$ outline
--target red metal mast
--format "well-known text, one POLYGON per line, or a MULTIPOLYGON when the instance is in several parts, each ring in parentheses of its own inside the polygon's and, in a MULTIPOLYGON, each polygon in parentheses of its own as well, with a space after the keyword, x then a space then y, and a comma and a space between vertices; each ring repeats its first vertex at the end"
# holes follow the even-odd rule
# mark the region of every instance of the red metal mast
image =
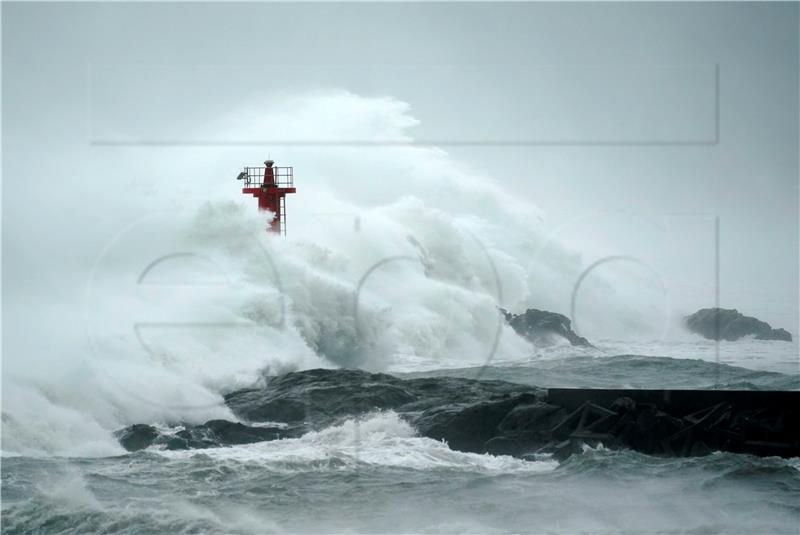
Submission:
POLYGON ((245 181, 242 193, 252 195, 258 199, 259 210, 272 212, 273 218, 268 222, 267 231, 286 235, 286 220, 285 195, 297 192, 293 184, 293 167, 275 167, 273 160, 266 160, 263 167, 245 167, 237 178, 245 181))

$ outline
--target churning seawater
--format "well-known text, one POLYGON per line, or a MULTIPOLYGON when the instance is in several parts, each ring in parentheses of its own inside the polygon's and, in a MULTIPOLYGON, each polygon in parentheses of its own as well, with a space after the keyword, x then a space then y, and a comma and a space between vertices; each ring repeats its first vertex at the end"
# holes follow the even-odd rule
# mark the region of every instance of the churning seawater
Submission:
POLYGON ((102 458, 3 458, 3 532, 87 533, 91 532, 164 533, 531 532, 571 532, 796 533, 800 514, 800 461, 720 453, 698 458, 657 458, 632 452, 589 449, 560 463, 548 458, 532 461, 451 451, 444 443, 415 436, 413 430, 392 412, 374 414, 298 438, 226 448, 182 452, 148 451, 102 458))
MULTIPOLYGON (((598 347, 583 351, 568 346, 534 347, 499 322, 498 305, 519 313, 529 306, 569 314, 570 297, 589 260, 560 242, 534 205, 505 191, 495 179, 455 161, 443 149, 401 144, 395 146, 286 148, 278 164, 294 163, 302 200, 292 204, 288 239, 264 237, 263 219, 238 193, 234 170, 263 156, 245 147, 159 154, 134 150, 96 157, 83 182, 56 181, 27 197, 84 207, 86 191, 97 192, 95 210, 53 222, 49 212, 30 230, 48 244, 37 258, 25 239, 11 235, 3 275, 15 281, 3 294, 2 527, 4 533, 565 532, 704 532, 797 533, 800 522, 800 466, 797 459, 760 458, 723 453, 697 458, 665 459, 631 452, 589 449, 562 462, 462 453, 424 437, 393 412, 371 413, 295 438, 242 446, 178 452, 152 449, 126 454, 112 433, 131 424, 201 423, 212 418, 235 419, 220 395, 257 383, 263 375, 319 367, 354 367, 400 374, 454 375, 511 381, 540 386, 798 389, 798 343, 746 341, 716 345, 680 331, 676 319, 690 311, 665 300, 661 283, 647 270, 605 271, 585 283, 578 301, 579 330, 598 347), (114 168, 118 188, 97 188, 114 168)), ((259 139, 270 127, 315 140, 321 126, 347 138, 410 141, 407 129, 417 123, 404 102, 337 91, 295 97, 282 109, 267 109, 246 133, 238 122, 234 137, 250 134, 259 139)), ((689 281, 692 293, 708 281, 689 281)), ((586 227, 586 241, 598 242, 586 227)))
MULTIPOLYGON (((532 460, 452 451, 445 443, 417 436, 413 428, 395 413, 388 411, 367 414, 298 438, 203 450, 169 451, 155 449, 101 457, 37 457, 7 454, 2 459, 2 516, 4 533, 50 532, 193 533, 273 533, 566 532, 797 533, 800 517, 800 459, 765 458, 720 452, 698 458, 664 458, 592 447, 561 462, 545 456, 532 460)), ((549 360, 474 368, 420 370, 406 375, 443 375, 476 376, 549 386, 618 385, 619 377, 626 377, 634 386, 654 387, 670 376, 671 386, 702 387, 713 385, 719 376, 729 377, 736 388, 800 388, 800 375, 722 365, 691 359, 639 356, 591 356, 575 354, 549 360)), ((779 342, 750 342, 789 352, 779 342)))

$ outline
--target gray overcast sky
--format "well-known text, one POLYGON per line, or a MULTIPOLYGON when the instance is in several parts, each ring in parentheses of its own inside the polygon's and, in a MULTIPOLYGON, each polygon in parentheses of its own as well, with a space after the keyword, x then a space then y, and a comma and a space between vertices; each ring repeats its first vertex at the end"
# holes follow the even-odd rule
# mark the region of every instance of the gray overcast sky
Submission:
MULTIPOLYGON (((94 192, 104 184, 77 178, 102 168, 125 150, 125 143, 255 142, 302 141, 289 136, 218 138, 206 127, 243 103, 317 89, 339 88, 367 97, 389 96, 408 103, 419 125, 408 130, 415 139, 439 145, 455 158, 501 180, 509 190, 536 202, 563 240, 587 252, 674 256, 669 270, 683 278, 709 278, 713 217, 721 218, 721 302, 798 333, 798 3, 745 3, 349 4, 37 4, 2 3, 4 287, 45 260, 31 251, 50 248, 59 231, 76 239, 81 227, 69 228, 77 214, 91 213, 94 192), (83 201, 66 205, 51 202, 41 180, 73 181, 83 201), (641 218, 667 225, 664 240, 654 240, 639 227, 641 218), (44 223, 39 217, 45 206, 58 206, 44 223)), ((686 307, 713 304, 708 292, 693 297, 693 288, 674 289, 686 307)), ((320 136, 319 142, 373 141, 320 136)), ((186 147, 153 148, 159 155, 186 147)), ((105 168, 102 180, 111 180, 115 171, 105 168)))

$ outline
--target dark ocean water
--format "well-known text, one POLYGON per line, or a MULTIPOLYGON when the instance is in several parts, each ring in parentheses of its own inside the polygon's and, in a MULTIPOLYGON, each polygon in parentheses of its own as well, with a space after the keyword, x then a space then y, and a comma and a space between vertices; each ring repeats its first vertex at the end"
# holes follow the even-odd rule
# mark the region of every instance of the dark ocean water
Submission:
MULTIPOLYGON (((724 452, 696 458, 660 458, 632 452, 590 448, 560 463, 546 456, 534 460, 456 452, 441 442, 417 436, 413 428, 392 411, 368 414, 299 438, 208 450, 164 451, 153 449, 117 456, 93 458, 35 457, 6 454, 2 460, 2 520, 4 533, 154 533, 500 532, 565 532, 798 533, 800 522, 800 459, 761 458, 724 452)), ((403 375, 451 375, 497 379, 546 386, 708 388, 800 389, 799 376, 692 360, 619 355, 605 358, 579 357, 518 365, 426 371, 403 375)))
POLYGON ((466 454, 449 454, 427 439, 400 438, 388 433, 360 455, 345 443, 318 444, 318 455, 306 458, 302 452, 279 461, 258 459, 274 451, 250 447, 238 457, 197 452, 175 458, 147 451, 115 458, 55 460, 20 458, 5 459, 3 478, 3 527, 5 533, 42 532, 239 532, 243 533, 352 532, 527 532, 558 531, 728 533, 796 533, 800 514, 800 466, 797 461, 726 454, 690 459, 652 458, 631 452, 587 451, 560 464, 550 461, 483 460, 466 454), (405 464, 397 445, 409 448, 405 464))
POLYGON ((492 366, 431 370, 398 374, 404 377, 437 376, 451 376, 501 380, 549 388, 563 387, 588 388, 712 389, 781 390, 800 390, 800 375, 750 369, 696 359, 685 359, 631 355, 619 355, 610 357, 575 356, 565 359, 546 360, 510 366, 492 366))

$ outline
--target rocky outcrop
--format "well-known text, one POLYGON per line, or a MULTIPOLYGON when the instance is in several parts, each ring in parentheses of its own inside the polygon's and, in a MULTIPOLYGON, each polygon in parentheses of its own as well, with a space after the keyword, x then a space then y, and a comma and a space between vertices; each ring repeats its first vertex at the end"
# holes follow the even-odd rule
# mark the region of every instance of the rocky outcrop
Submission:
POLYGON ((499 434, 486 442, 485 448, 488 453, 499 455, 512 455, 519 456, 544 447, 552 441, 551 430, 557 426, 569 413, 562 407, 544 402, 539 401, 532 403, 521 403, 508 412, 498 425, 499 434))
POLYGON ((565 339, 575 346, 592 347, 587 339, 580 336, 572 330, 570 319, 561 314, 535 309, 527 309, 524 313, 515 315, 501 308, 501 312, 508 323, 519 335, 536 344, 545 344, 551 342, 554 335, 565 339))
POLYGON ((767 323, 752 317, 743 315, 735 309, 708 308, 701 309, 685 318, 685 323, 689 330, 708 339, 734 341, 746 336, 753 336, 757 339, 764 340, 792 341, 791 334, 783 329, 774 329, 767 323))
POLYGON ((712 396, 699 396, 695 403, 692 391, 626 391, 634 397, 620 396, 610 402, 602 398, 613 392, 598 390, 573 390, 565 400, 548 393, 547 399, 532 401, 524 395, 504 402, 476 403, 459 407, 453 406, 431 411, 413 420, 420 434, 448 442, 451 448, 470 452, 512 455, 523 458, 550 453, 559 460, 582 451, 584 445, 634 449, 647 454, 669 456, 698 456, 721 450, 759 455, 792 457, 800 454, 800 412, 791 405, 800 400, 799 392, 712 392, 712 396), (584 400, 576 407, 569 401, 584 400))
POLYGON ((183 449, 216 447, 292 437, 333 425, 347 418, 378 410, 394 410, 411 418, 434 409, 443 409, 449 406, 459 407, 479 400, 487 404, 499 399, 507 399, 522 393, 544 395, 542 389, 501 381, 479 381, 471 379, 451 377, 402 379, 390 375, 343 369, 316 369, 265 378, 264 387, 236 391, 225 396, 225 402, 237 417, 251 425, 223 420, 213 420, 200 425, 174 424, 160 431, 149 425, 137 424, 117 431, 116 435, 122 446, 131 451, 157 446, 167 449, 183 449))
POLYGON ((154 426, 143 424, 136 424, 114 432, 114 434, 122 447, 129 451, 137 451, 152 446, 160 434, 154 426))
POLYGON ((132 451, 154 446, 169 449, 208 448, 296 437, 375 410, 393 410, 413 425, 421 436, 446 441, 452 449, 470 452, 513 455, 521 457, 549 453, 560 459, 582 450, 584 444, 633 449, 656 455, 698 455, 717 450, 767 455, 800 456, 800 392, 695 390, 663 390, 543 389, 509 382, 450 377, 428 377, 407 379, 355 370, 335 370, 317 369, 268 378, 263 387, 236 391, 225 397, 229 407, 245 423, 213 420, 200 425, 165 428, 139 424, 116 432, 121 445, 132 451))
POLYGON ((449 404, 427 410, 411 419, 420 434, 433 439, 446 441, 451 448, 457 450, 483 453, 487 451, 486 443, 496 437, 500 431, 499 426, 508 413, 517 405, 525 401, 532 401, 536 399, 535 394, 522 394, 512 398, 459 404, 449 404))
POLYGON ((117 431, 115 435, 123 447, 129 451, 138 451, 154 445, 170 450, 200 449, 252 443, 298 436, 302 433, 295 428, 287 426, 248 426, 241 423, 218 419, 209 421, 199 425, 175 425, 160 431, 155 426, 140 424, 136 424, 117 431))

